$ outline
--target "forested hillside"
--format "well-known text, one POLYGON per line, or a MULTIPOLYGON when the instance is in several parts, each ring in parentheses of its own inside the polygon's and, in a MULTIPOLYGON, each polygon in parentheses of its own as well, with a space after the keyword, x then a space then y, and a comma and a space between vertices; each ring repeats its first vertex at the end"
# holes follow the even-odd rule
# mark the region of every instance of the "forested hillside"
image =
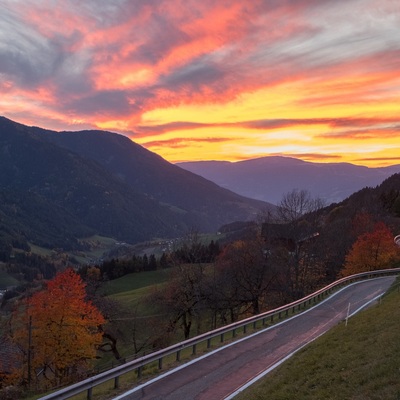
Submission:
POLYGON ((270 207, 265 203, 244 198, 219 187, 206 180, 172 165, 122 136, 107 132, 82 132, 58 133, 25 126, 0 117, 0 194, 2 201, 0 207, 0 243, 3 252, 12 247, 27 248, 29 243, 51 248, 75 249, 80 247, 79 239, 95 234, 99 234, 132 243, 158 238, 168 238, 180 236, 194 227, 201 231, 216 231, 220 225, 238 220, 252 220, 262 209, 270 207))

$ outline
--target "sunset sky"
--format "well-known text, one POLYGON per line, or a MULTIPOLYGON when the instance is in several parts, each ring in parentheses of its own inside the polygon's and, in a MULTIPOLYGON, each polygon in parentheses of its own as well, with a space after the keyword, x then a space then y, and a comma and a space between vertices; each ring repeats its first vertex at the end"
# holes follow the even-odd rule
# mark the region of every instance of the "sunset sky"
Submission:
POLYGON ((380 166, 400 163, 400 0, 214 0, 0 0, 0 114, 21 123, 57 130, 103 129, 121 133, 171 162, 202 160, 240 160, 270 155, 287 155, 315 162, 350 162, 361 165, 380 166))

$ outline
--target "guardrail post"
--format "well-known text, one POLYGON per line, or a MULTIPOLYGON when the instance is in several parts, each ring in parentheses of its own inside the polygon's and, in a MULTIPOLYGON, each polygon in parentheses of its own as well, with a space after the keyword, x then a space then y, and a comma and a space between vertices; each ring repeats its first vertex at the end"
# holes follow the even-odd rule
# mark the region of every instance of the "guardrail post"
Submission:
POLYGON ((257 321, 254 321, 253 324, 253 330, 256 330, 257 321))
POLYGON ((195 355, 196 353, 196 344, 194 344, 192 348, 192 355, 195 355))
POLYGON ((224 334, 223 332, 220 336, 220 342, 223 343, 224 339, 224 334))
POLYGON ((142 366, 141 366, 137 368, 137 376, 139 380, 142 376, 142 366))
POLYGON ((87 391, 87 400, 92 400, 92 388, 89 388, 87 391))
POLYGON ((158 360, 158 369, 160 369, 161 371, 163 364, 163 359, 161 356, 158 360))
POLYGON ((180 361, 180 356, 181 350, 178 350, 176 354, 176 361, 180 361))
POLYGON ((232 336, 233 338, 236 337, 236 329, 233 329, 232 332, 232 336))
POLYGON ((115 376, 114 383, 114 389, 118 389, 119 387, 119 376, 117 376, 116 378, 115 376))
POLYGON ((262 324, 264 327, 266 323, 266 319, 264 317, 262 320, 262 324))
POLYGON ((247 325, 244 325, 243 328, 243 333, 245 334, 247 330, 247 325))
POLYGON ((209 349, 211 346, 211 338, 207 339, 207 348, 209 349))

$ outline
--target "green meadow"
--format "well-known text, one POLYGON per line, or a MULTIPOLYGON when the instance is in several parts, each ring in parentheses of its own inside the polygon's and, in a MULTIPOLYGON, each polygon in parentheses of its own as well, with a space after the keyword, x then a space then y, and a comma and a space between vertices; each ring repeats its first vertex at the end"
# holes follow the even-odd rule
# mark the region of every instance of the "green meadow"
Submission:
POLYGON ((152 286, 166 282, 168 278, 169 274, 169 270, 158 270, 156 271, 148 271, 137 273, 133 273, 126 275, 122 277, 105 283, 103 288, 104 294, 109 295, 116 297, 121 296, 121 298, 132 296, 136 297, 134 292, 139 289, 148 289, 152 286))
POLYGON ((3 290, 11 286, 15 286, 19 285, 19 282, 5 271, 1 269, 0 270, 0 290, 3 290))

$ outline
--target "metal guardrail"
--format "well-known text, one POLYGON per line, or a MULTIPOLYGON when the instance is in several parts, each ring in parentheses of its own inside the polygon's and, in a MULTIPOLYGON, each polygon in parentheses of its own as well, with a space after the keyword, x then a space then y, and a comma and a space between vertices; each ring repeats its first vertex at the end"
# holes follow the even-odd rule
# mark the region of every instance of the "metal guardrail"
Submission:
POLYGON ((283 306, 277 308, 236 322, 216 329, 186 340, 121 365, 99 374, 40 398, 39 400, 63 400, 87 391, 87 400, 92 400, 92 391, 94 387, 114 379, 114 387, 116 390, 119 386, 119 377, 129 372, 137 370, 138 375, 140 378, 142 369, 146 365, 158 361, 158 369, 162 369, 163 358, 172 354, 176 354, 176 360, 180 361, 181 350, 192 347, 192 355, 196 354, 196 345, 207 341, 207 348, 211 348, 211 339, 219 336, 222 343, 224 340, 224 335, 231 332, 233 338, 241 327, 246 334, 247 327, 252 324, 255 330, 257 322, 261 321, 264 327, 268 318, 272 323, 275 318, 281 319, 283 315, 288 316, 290 311, 294 312, 306 307, 312 303, 316 303, 329 294, 334 290, 354 282, 365 280, 381 276, 387 276, 400 274, 400 268, 395 268, 391 269, 381 270, 361 273, 342 278, 311 294, 303 298, 283 306))

